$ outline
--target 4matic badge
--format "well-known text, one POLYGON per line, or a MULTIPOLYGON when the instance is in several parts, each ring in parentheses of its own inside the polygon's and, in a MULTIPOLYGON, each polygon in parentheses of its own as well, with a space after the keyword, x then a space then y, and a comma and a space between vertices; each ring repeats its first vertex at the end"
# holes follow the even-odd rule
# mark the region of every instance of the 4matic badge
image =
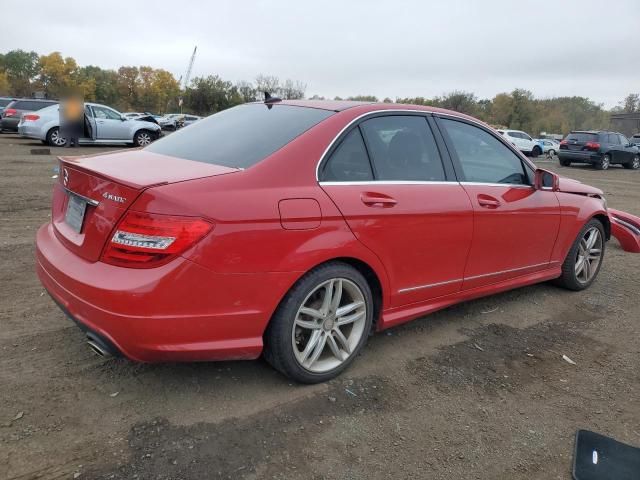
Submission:
POLYGON ((104 192, 102 196, 107 200, 110 200, 119 203, 125 203, 127 199, 125 197, 114 195, 110 193, 106 192, 104 192))

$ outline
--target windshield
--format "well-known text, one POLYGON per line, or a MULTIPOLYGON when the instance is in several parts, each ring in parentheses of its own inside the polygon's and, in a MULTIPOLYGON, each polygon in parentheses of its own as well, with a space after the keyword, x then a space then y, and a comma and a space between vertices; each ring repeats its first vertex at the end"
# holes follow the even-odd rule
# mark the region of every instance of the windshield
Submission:
POLYGON ((257 163, 279 149, 310 128, 333 114, 335 112, 320 109, 283 105, 245 104, 212 115, 157 141, 145 149, 155 153, 191 160, 237 168, 247 168, 257 163))

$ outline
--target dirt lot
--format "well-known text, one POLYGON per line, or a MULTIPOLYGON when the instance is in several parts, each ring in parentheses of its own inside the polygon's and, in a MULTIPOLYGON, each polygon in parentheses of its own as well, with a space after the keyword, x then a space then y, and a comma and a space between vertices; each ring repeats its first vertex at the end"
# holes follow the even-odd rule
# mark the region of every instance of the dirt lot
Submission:
MULTIPOLYGON (((0 142, 0 479, 102 478, 179 479, 213 478, 348 479, 428 478, 433 479, 568 479, 576 428, 589 428, 640 446, 640 305, 638 298, 640 255, 625 254, 614 239, 610 242, 599 279, 587 292, 573 293, 543 284, 463 304, 373 337, 355 365, 339 379, 323 386, 294 386, 262 362, 143 365, 99 359, 85 345, 82 333, 63 315, 43 291, 34 272, 34 235, 37 227, 48 220, 51 185, 56 151, 49 156, 29 154, 43 145, 3 133, 0 142), (561 360, 564 353, 576 362, 575 366, 561 360)), ((560 168, 555 161, 540 164, 605 189, 610 206, 640 214, 640 173, 615 168, 603 173, 586 167, 560 168)), ((71 152, 95 153, 107 149, 85 148, 71 152)))

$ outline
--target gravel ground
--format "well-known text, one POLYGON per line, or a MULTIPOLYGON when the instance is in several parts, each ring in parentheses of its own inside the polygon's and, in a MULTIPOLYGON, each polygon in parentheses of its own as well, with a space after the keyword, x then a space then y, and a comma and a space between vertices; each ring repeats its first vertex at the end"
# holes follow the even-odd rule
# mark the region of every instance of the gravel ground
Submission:
MULTIPOLYGON (((34 235, 37 227, 48 220, 53 168, 62 149, 52 149, 51 155, 31 155, 30 150, 43 145, 3 133, 0 142, 0 479, 131 479, 267 478, 310 479, 466 478, 471 479, 569 479, 575 429, 591 429, 640 446, 640 363, 638 283, 640 256, 624 253, 615 240, 610 242, 598 281, 586 292, 575 293, 542 284, 462 304, 374 336, 352 368, 336 381, 316 386, 295 386, 260 361, 187 364, 144 365, 98 358, 86 347, 81 332, 63 315, 43 291, 34 272, 34 235), (563 353, 576 362, 574 366, 562 360, 563 353)), ((611 206, 640 215, 640 173, 614 168, 603 173, 587 167, 562 168, 554 161, 540 160, 542 166, 603 188, 611 206)), ((86 147, 70 152, 95 153, 114 149, 86 147)))

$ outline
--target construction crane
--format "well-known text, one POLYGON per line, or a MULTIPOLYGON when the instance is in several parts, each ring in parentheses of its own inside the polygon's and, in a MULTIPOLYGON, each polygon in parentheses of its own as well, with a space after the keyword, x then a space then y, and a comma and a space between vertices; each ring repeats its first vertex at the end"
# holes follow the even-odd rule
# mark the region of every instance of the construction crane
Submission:
MULTIPOLYGON (((197 46, 195 46, 192 54, 184 80, 180 88, 181 92, 185 92, 190 78, 197 50, 197 46)), ((179 99, 180 113, 182 113, 183 100, 182 93, 179 99)), ((184 78, 181 77, 180 81, 184 78)))

